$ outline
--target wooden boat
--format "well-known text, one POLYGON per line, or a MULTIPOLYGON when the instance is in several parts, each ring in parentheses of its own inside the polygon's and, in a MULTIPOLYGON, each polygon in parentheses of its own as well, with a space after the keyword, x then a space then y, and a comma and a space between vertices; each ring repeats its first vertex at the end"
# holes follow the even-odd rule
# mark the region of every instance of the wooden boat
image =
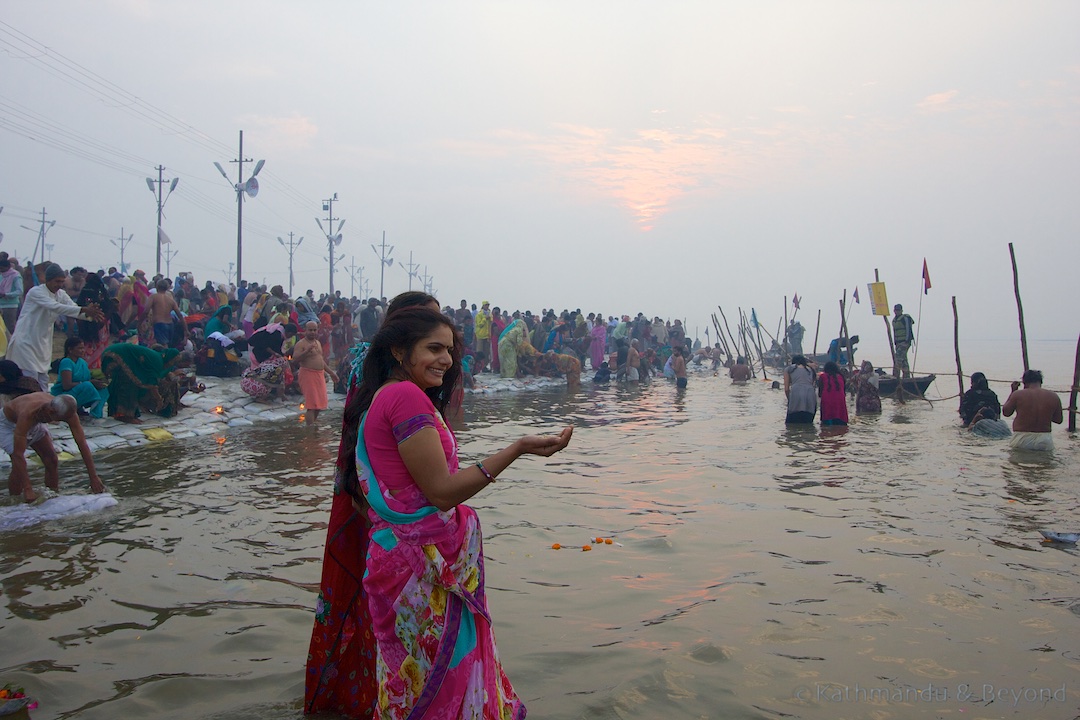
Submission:
MULTIPOLYGON (((905 394, 918 397, 922 397, 929 386, 936 379, 936 375, 930 374, 931 375, 912 377, 903 379, 903 386, 905 394)), ((897 391, 898 380, 890 376, 880 377, 879 384, 879 394, 883 397, 887 397, 895 395, 897 391)))

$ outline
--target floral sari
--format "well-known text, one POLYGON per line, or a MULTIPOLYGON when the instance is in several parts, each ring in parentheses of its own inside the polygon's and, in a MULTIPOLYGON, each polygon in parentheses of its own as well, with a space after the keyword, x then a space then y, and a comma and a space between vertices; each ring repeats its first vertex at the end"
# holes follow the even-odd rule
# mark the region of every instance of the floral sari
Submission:
POLYGON ((368 504, 368 517, 371 527, 362 589, 366 590, 376 648, 375 675, 378 682, 376 717, 398 720, 426 717, 501 720, 524 718, 525 710, 505 675, 499 661, 486 602, 481 528, 475 511, 463 504, 443 513, 429 503, 404 466, 396 447, 421 429, 434 428, 439 434, 450 473, 459 469, 455 437, 425 395, 413 383, 403 382, 388 386, 379 393, 361 422, 356 454, 360 484, 368 504))

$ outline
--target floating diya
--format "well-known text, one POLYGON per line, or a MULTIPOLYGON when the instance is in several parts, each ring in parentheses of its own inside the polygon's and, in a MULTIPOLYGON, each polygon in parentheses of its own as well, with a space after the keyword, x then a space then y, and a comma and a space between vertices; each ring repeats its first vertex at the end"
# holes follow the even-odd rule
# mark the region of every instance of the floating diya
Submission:
POLYGON ((223 407, 219 405, 214 408, 214 412, 218 414, 220 414, 224 413, 224 409, 223 407))

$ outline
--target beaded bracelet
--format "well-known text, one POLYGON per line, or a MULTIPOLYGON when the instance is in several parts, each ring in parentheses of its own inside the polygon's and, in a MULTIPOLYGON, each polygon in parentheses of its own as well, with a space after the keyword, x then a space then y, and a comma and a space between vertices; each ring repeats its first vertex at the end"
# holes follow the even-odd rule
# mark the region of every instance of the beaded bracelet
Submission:
POLYGON ((481 461, 477 461, 475 464, 480 470, 490 483, 496 482, 496 478, 487 470, 481 461))

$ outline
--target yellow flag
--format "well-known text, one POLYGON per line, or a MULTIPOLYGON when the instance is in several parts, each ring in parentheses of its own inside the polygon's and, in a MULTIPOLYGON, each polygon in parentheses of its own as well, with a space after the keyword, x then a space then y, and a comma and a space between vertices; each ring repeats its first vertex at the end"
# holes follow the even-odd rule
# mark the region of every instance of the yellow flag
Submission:
POLYGON ((875 315, 888 316, 890 313, 885 286, 884 282, 868 283, 868 288, 871 300, 872 312, 875 315))

